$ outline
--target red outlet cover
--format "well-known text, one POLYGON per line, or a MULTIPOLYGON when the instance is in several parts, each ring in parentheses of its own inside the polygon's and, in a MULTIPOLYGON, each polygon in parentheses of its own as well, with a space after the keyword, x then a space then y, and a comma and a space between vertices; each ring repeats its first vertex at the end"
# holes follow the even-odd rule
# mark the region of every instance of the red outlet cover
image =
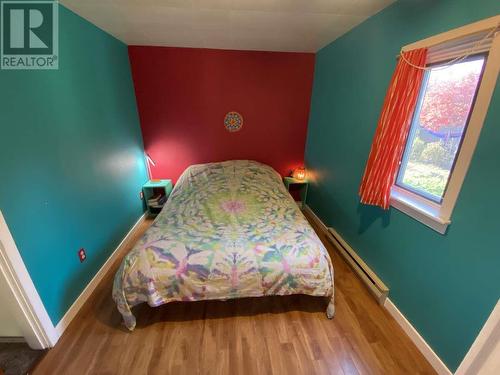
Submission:
POLYGON ((86 259, 86 256, 85 249, 81 248, 78 252, 78 255, 81 263, 82 262, 86 259))

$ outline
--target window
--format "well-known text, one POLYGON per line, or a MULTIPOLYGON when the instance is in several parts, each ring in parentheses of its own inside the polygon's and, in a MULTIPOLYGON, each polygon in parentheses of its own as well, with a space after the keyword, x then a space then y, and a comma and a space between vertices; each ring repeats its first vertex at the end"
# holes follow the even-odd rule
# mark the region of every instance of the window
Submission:
POLYGON ((422 82, 406 145, 395 184, 391 192, 391 205, 443 234, 451 222, 451 214, 472 157, 496 82, 500 65, 500 39, 497 35, 495 27, 499 21, 490 19, 460 28, 411 45, 407 48, 428 47, 427 69, 422 82))
POLYGON ((445 68, 439 67, 433 68, 425 73, 420 92, 405 151, 397 179, 397 185, 433 201, 437 203, 441 203, 466 130, 481 78, 486 58, 485 54, 471 57, 461 62, 445 68))

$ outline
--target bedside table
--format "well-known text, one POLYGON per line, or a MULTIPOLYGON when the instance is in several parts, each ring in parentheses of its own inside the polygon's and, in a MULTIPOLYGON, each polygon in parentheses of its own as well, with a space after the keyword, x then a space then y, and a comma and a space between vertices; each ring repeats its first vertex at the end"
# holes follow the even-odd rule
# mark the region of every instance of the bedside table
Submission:
POLYGON ((170 194, 173 188, 172 180, 167 179, 160 180, 151 180, 144 184, 142 189, 146 208, 148 214, 154 216, 159 214, 170 194))
POLYGON ((309 182, 305 179, 303 180, 299 180, 292 177, 284 177, 284 183, 288 191, 290 192, 295 189, 299 190, 300 198, 302 200, 296 203, 302 208, 300 209, 304 208, 307 196, 309 182))

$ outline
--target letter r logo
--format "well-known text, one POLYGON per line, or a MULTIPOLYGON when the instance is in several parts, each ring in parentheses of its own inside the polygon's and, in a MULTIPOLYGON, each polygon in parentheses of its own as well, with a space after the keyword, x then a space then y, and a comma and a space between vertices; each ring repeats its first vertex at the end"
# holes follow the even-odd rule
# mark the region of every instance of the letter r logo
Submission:
POLYGON ((48 0, 0 0, 0 70, 38 70, 59 69, 59 42, 58 1, 48 0))
POLYGON ((2 6, 2 40, 3 54, 28 55, 53 55, 53 40, 54 34, 53 21, 53 2, 43 2, 15 1, 6 1, 2 6))

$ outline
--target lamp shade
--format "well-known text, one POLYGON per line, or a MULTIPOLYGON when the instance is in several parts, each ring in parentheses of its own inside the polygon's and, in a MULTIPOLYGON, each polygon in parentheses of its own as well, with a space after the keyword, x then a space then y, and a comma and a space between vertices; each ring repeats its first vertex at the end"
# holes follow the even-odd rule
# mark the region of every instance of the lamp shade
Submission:
POLYGON ((145 155, 147 162, 153 165, 153 166, 157 166, 156 165, 154 161, 150 156, 149 154, 145 153, 145 155))
POLYGON ((293 173, 293 177, 298 180, 304 180, 306 177, 306 169, 303 167, 295 169, 293 173))
POLYGON ((152 158, 151 158, 149 154, 145 152, 144 155, 145 155, 147 170, 149 179, 151 180, 152 178, 151 165, 154 166, 156 166, 156 164, 152 158))

